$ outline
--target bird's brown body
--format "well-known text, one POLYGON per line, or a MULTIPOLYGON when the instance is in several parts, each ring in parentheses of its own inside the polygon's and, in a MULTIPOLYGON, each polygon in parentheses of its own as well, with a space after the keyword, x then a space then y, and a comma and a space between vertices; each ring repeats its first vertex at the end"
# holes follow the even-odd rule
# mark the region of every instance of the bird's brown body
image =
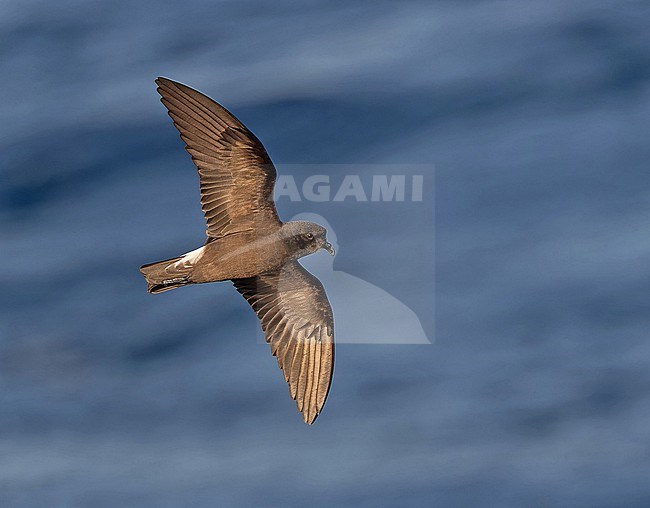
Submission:
POLYGON ((149 291, 153 293, 159 293, 182 285, 208 283, 252 277, 280 269, 286 262, 304 255, 291 230, 296 229, 294 225, 303 223, 288 223, 276 228, 272 227, 265 231, 248 231, 231 234, 208 242, 203 247, 179 257, 143 266, 142 271, 150 286, 149 291))
POLYGON ((224 108, 196 90, 164 78, 157 78, 159 92, 198 170, 200 180, 202 208, 207 222, 207 240, 202 247, 178 257, 141 266, 141 271, 147 281, 149 293, 158 293, 187 285, 230 280, 255 311, 288 385, 291 397, 295 400, 305 422, 311 424, 319 414, 326 400, 332 378, 334 359, 333 315, 324 290, 320 282, 296 261, 322 248, 334 253, 331 245, 327 242, 325 229, 314 223, 298 221, 283 223, 279 218, 272 199, 276 171, 260 141, 238 120, 224 108))
POLYGON ((288 246, 276 232, 265 235, 253 232, 240 232, 209 242, 204 246, 183 256, 144 266, 142 271, 150 285, 150 292, 158 293, 182 285, 223 281, 251 277, 280 268, 290 254, 288 246))
POLYGON ((276 231, 267 235, 246 232, 234 234, 208 243, 205 247, 205 253, 200 264, 196 266, 192 272, 192 282, 199 283, 228 280, 251 277, 280 268, 291 256, 289 245, 276 231))

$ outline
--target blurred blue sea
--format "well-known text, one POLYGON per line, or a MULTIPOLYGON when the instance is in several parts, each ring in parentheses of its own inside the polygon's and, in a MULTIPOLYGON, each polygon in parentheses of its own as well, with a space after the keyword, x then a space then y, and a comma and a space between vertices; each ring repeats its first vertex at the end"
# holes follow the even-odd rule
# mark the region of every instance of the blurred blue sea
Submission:
POLYGON ((500 506, 650 506, 650 142, 650 4, 642 1, 512 1, 505 0, 393 2, 168 2, 4 0, 0 5, 0 355, 0 507, 355 506, 500 506), (257 340, 258 321, 229 284, 194 286, 156 296, 148 295, 137 267, 199 247, 204 234, 195 170, 158 97, 153 81, 159 74, 187 83, 226 105, 262 140, 280 173, 284 164, 434 164, 421 204, 278 202, 283 219, 305 211, 323 215, 336 231, 340 250, 333 267, 375 284, 413 308, 434 345, 340 345, 330 398, 314 427, 303 425, 268 348, 257 340))

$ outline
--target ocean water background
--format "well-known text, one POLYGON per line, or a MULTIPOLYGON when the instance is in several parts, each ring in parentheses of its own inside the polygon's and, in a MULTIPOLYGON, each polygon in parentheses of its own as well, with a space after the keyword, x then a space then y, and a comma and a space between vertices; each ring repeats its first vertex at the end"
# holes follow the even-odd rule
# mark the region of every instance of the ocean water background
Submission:
POLYGON ((650 505, 650 170, 650 31, 650 4, 641 1, 299 2, 161 2, 4 0, 0 5, 0 344, 0 505, 4 507, 351 506, 640 506, 650 505), (322 214, 336 231, 340 249, 334 267, 377 285, 415 310, 434 345, 340 345, 331 397, 313 428, 302 424, 267 346, 257 341, 257 322, 244 301, 226 284, 187 288, 155 297, 146 293, 137 267, 199 247, 204 233, 194 169, 156 94, 153 79, 160 74, 197 87, 229 107, 263 140, 279 171, 293 164, 367 165, 398 164, 435 166, 435 180, 427 175, 423 203, 278 203, 283 218, 305 211, 322 214))

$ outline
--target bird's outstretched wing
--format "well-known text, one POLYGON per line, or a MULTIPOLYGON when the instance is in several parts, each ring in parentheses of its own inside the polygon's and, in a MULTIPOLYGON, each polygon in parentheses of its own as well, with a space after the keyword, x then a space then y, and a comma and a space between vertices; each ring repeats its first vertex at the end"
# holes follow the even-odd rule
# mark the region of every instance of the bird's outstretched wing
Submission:
POLYGON ((295 400, 305 422, 309 424, 313 423, 323 407, 331 384, 334 362, 334 340, 332 311, 325 292, 319 280, 302 267, 297 261, 290 261, 277 271, 250 278, 233 280, 235 286, 253 308, 261 322, 266 338, 288 384, 291 397, 295 400))
POLYGON ((161 99, 180 134, 199 172, 202 209, 206 219, 208 240, 222 237, 232 233, 263 228, 268 231, 281 226, 273 201, 273 192, 276 176, 276 171, 263 145, 242 123, 223 107, 205 95, 187 86, 159 76, 156 82, 161 99))

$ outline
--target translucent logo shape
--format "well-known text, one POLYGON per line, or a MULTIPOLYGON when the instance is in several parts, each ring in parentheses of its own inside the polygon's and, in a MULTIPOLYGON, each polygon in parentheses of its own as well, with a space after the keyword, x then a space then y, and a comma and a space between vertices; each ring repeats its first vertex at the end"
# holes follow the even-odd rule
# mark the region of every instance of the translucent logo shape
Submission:
MULTIPOLYGON (((400 344, 431 344, 415 312, 398 299, 383 289, 367 281, 346 272, 334 269, 335 257, 322 250, 314 254, 301 258, 299 262, 310 272, 319 279, 324 286, 334 314, 335 343, 400 344)), ((319 224, 327 229, 327 238, 338 254, 340 249, 335 232, 330 224, 322 216, 312 213, 301 213, 290 219, 309 221, 319 224)))

